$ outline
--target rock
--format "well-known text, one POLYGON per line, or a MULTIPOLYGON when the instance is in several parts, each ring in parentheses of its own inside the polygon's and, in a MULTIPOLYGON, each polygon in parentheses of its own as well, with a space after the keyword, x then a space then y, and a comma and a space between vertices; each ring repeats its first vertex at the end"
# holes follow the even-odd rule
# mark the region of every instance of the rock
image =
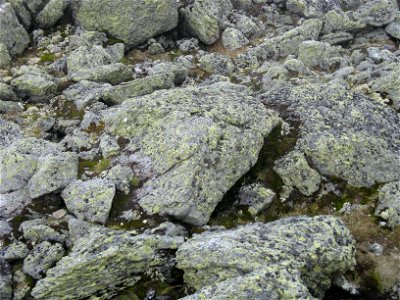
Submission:
POLYGON ((66 203, 67 209, 75 215, 78 219, 93 222, 105 223, 107 221, 109 213, 111 209, 113 199, 115 195, 115 188, 114 184, 102 179, 97 178, 86 181, 79 180, 72 183, 64 189, 61 195, 66 203))
MULTIPOLYGON (((170 77, 172 72, 174 79, 174 83, 179 84, 183 83, 188 75, 189 72, 187 67, 182 64, 183 63, 175 62, 162 62, 155 64, 152 68, 148 70, 148 74, 151 75, 164 75, 164 78, 167 79, 166 75, 170 77)), ((170 85, 169 84, 167 88, 169 88, 174 87, 170 85)), ((169 77, 167 81, 165 82, 169 83, 169 77)))
POLYGON ((27 98, 33 102, 45 102, 49 100, 54 96, 57 91, 57 84, 52 76, 48 74, 44 71, 35 66, 22 66, 17 70, 16 77, 11 81, 11 85, 12 85, 15 91, 20 98, 27 98))
POLYGON ((16 15, 17 15, 18 19, 25 28, 27 31, 31 25, 32 18, 30 13, 24 3, 26 1, 22 0, 8 0, 8 1, 12 6, 16 15))
POLYGON ((196 0, 190 2, 189 5, 181 9, 181 13, 183 17, 185 29, 188 31, 204 43, 209 45, 212 44, 218 40, 220 36, 220 29, 222 24, 233 9, 232 3, 228 0, 196 0))
MULTIPOLYGON (((69 39, 70 39, 69 48, 72 52, 82 46, 89 47, 96 45, 97 46, 101 46, 108 41, 107 34, 103 32, 94 31, 80 30, 75 33, 75 34, 70 36, 69 39)), ((111 55, 110 51, 105 50, 110 54, 111 55)))
POLYGON ((321 17, 323 24, 322 33, 327 34, 338 32, 356 31, 362 29, 366 27, 366 25, 363 21, 358 18, 354 17, 354 12, 345 12, 333 10, 327 13, 321 17))
MULTIPOLYGON (((0 118, 0 151, 5 148, 12 144, 15 141, 21 138, 22 136, 21 130, 19 126, 16 123, 9 121, 0 118)), ((1 89, 1 84, 0 87, 1 89)), ((1 160, 0 163, 1 165, 1 160)))
POLYGON ((66 298, 81 299, 96 294, 102 294, 117 287, 126 287, 133 286, 140 278, 140 274, 152 268, 163 265, 169 260, 164 250, 175 249, 183 243, 183 237, 175 237, 147 234, 143 234, 134 236, 127 232, 116 231, 95 226, 87 228, 88 233, 76 241, 70 253, 61 259, 54 268, 48 270, 46 278, 39 280, 32 292, 33 297, 37 299, 61 299, 66 298))
POLYGON ((100 140, 99 148, 101 152, 103 157, 107 159, 113 156, 116 156, 120 151, 120 147, 116 138, 112 137, 108 135, 103 135, 100 140))
POLYGON ((368 250, 369 252, 374 254, 375 256, 379 256, 383 255, 384 249, 382 245, 378 243, 373 243, 369 245, 368 246, 368 250))
POLYGON ((53 154, 45 156, 42 156, 38 159, 37 170, 30 180, 28 185, 30 194, 32 198, 36 198, 46 194, 60 190, 67 186, 68 184, 77 179, 78 173, 78 157, 75 153, 67 152, 59 154, 53 154))
POLYGON ((5 220, 4 219, 0 219, 0 237, 6 236, 12 233, 13 230, 9 223, 5 220))
POLYGON ((20 214, 24 207, 30 204, 32 200, 27 189, 20 189, 13 192, 8 193, 0 194, 0 217, 8 219, 9 218, 16 217, 20 214))
POLYGON ((46 274, 47 270, 54 266, 57 261, 61 259, 64 255, 64 249, 62 245, 57 243, 52 245, 52 244, 46 241, 39 244, 35 245, 29 254, 24 260, 23 265, 23 272, 29 275, 35 279, 40 279, 46 274))
POLYGON ((50 0, 36 18, 37 25, 41 28, 50 28, 52 27, 63 17, 65 9, 66 9, 69 3, 69 0, 50 0))
POLYGON ((400 16, 397 16, 395 20, 394 21, 387 25, 385 29, 386 33, 395 38, 399 40, 400 38, 400 16))
POLYGON ((177 255, 178 267, 184 271, 184 279, 187 284, 197 290, 195 294, 182 299, 310 299, 323 298, 324 291, 329 288, 336 277, 344 274, 355 267, 355 242, 350 233, 341 220, 329 216, 322 216, 312 218, 306 217, 288 218, 265 224, 250 224, 230 230, 219 230, 195 235, 178 249, 177 255))
POLYGON ((138 0, 134 1, 128 0, 119 0, 116 2, 113 0, 104 0, 100 1, 94 0, 79 0, 76 6, 75 13, 75 21, 88 30, 94 30, 106 32, 116 38, 120 39, 130 47, 140 44, 152 37, 171 30, 177 26, 178 22, 178 3, 174 0, 138 0))
POLYGON ((26 275, 20 270, 16 270, 13 274, 13 288, 14 286, 13 295, 13 300, 23 300, 27 298, 28 298, 31 288, 30 283, 31 285, 31 278, 26 275))
POLYGON ((320 41, 329 43, 331 45, 336 45, 348 42, 352 40, 353 40, 353 36, 351 33, 343 32, 342 32, 338 31, 340 32, 335 32, 326 34, 322 36, 321 35, 320 41))
POLYGON ((324 176, 347 181, 349 185, 359 187, 370 187, 377 183, 387 183, 400 179, 400 175, 398 171, 398 159, 400 152, 400 132, 396 129, 400 123, 400 117, 394 110, 359 93, 346 86, 343 81, 333 82, 326 84, 312 84, 302 83, 302 86, 289 86, 263 94, 262 101, 268 105, 281 105, 288 107, 287 111, 292 118, 298 119, 301 123, 299 127, 299 138, 296 145, 296 150, 303 152, 314 169, 324 176))
POLYGON ((336 65, 340 65, 342 57, 337 47, 332 46, 328 43, 315 41, 306 41, 301 43, 299 47, 299 52, 298 56, 299 60, 303 62, 306 67, 313 68, 318 67, 322 69, 327 70, 331 68, 336 65))
POLYGON ((103 99, 106 91, 111 88, 111 84, 102 84, 90 81, 82 80, 63 91, 63 95, 70 101, 74 102, 78 110, 81 110, 103 99))
POLYGON ((59 242, 61 243, 65 241, 65 236, 57 231, 50 227, 50 225, 48 221, 44 219, 35 219, 31 220, 25 221, 21 223, 19 230, 23 232, 24 239, 36 242, 48 241, 59 242))
POLYGON ((274 170, 282 179, 286 187, 290 190, 297 188, 303 195, 310 196, 319 190, 321 182, 321 177, 318 172, 311 168, 308 163, 304 155, 300 152, 296 151, 293 151, 288 154, 275 162, 274 170))
POLYGON ((323 0, 287 0, 286 7, 289 12, 296 13, 308 18, 317 17, 321 17, 325 13, 330 10, 341 10, 340 0, 327 0, 329 1, 323 0))
POLYGON ((245 205, 250 206, 248 210, 251 215, 255 216, 261 211, 267 208, 271 204, 275 197, 275 193, 271 190, 266 188, 259 184, 250 184, 252 185, 247 185, 240 188, 238 196, 240 205, 245 205))
POLYGON ((179 47, 179 50, 183 53, 189 53, 196 52, 199 50, 198 39, 194 38, 191 38, 189 39, 178 40, 177 42, 179 47))
POLYGON ((115 185, 116 189, 127 194, 128 194, 130 190, 130 186, 134 175, 132 169, 129 167, 118 164, 110 169, 107 174, 106 179, 109 181, 113 182, 115 185))
POLYGON ((0 69, 4 69, 9 67, 11 65, 12 61, 12 59, 9 53, 7 48, 4 44, 0 43, 0 69))
POLYGON ((24 1, 26 6, 33 15, 37 15, 40 11, 45 5, 47 1, 48 0, 32 0, 26 1, 26 0, 24 1))
POLYGON ((393 228, 396 226, 400 225, 400 181, 395 181, 397 182, 392 182, 385 185, 380 189, 379 194, 379 199, 378 204, 375 210, 375 215, 387 220, 389 226, 393 228))
POLYGON ((0 82, 0 100, 7 101, 17 101, 17 98, 12 88, 12 87, 7 84, 3 83, 0 82))
POLYGON ((81 71, 72 75, 71 74, 71 79, 76 82, 83 80, 89 80, 97 82, 103 82, 110 83, 114 85, 127 81, 131 80, 133 77, 133 73, 128 67, 121 63, 112 64, 99 66, 91 69, 84 69, 81 71))
POLYGON ((29 36, 25 29, 19 22, 17 17, 11 4, 7 3, 2 3, 4 4, 0 4, 0 43, 5 45, 11 55, 14 56, 22 53, 27 47, 30 41, 29 36))
POLYGON ((12 298, 12 291, 13 293, 12 284, 12 277, 11 268, 9 264, 4 260, 0 258, 0 299, 5 300, 11 300, 12 298))
POLYGON ((249 40, 245 37, 243 33, 237 29, 230 27, 229 27, 223 32, 222 37, 222 42, 224 47, 230 50, 235 50, 241 48, 249 43, 249 40))
POLYGON ((157 55, 165 53, 165 49, 163 47, 161 43, 157 43, 157 42, 149 45, 148 50, 149 54, 153 55, 157 55))
POLYGON ((396 0, 371 0, 373 1, 368 1, 362 5, 356 10, 355 14, 356 18, 358 18, 364 22, 365 24, 378 27, 386 25, 392 22, 395 18, 398 13, 399 9, 398 4, 396 0))
POLYGON ((157 90, 164 89, 169 89, 174 87, 174 77, 169 74, 158 74, 156 75, 151 75, 146 77, 123 83, 114 87, 107 91, 105 96, 106 100, 114 104, 119 104, 130 98, 141 96, 152 93, 157 90))
POLYGON ((120 106, 103 111, 107 131, 113 135, 134 140, 136 150, 136 156, 146 158, 151 163, 155 176, 145 183, 138 195, 140 199, 139 204, 149 213, 167 215, 191 224, 202 225, 207 222, 216 205, 239 178, 255 164, 264 139, 281 120, 276 114, 263 108, 249 93, 245 87, 228 83, 221 82, 207 86, 176 89, 157 92, 146 96, 129 99, 120 106))
POLYGON ((235 23, 237 28, 241 32, 249 39, 255 38, 256 37, 260 35, 262 31, 260 27, 257 24, 251 17, 244 15, 235 15, 236 19, 237 19, 235 23))
POLYGON ((28 255, 29 251, 28 247, 23 243, 19 241, 14 242, 8 246, 0 250, 0 259, 4 259, 7 261, 11 261, 23 259, 28 255))
MULTIPOLYGON (((396 110, 400 108, 400 80, 399 76, 400 72, 400 67, 398 62, 391 63, 387 62, 383 62, 383 63, 377 66, 372 68, 372 70, 367 70, 365 75, 370 76, 372 71, 374 74, 374 78, 368 83, 374 91, 377 91, 382 94, 387 94, 386 98, 393 102, 393 106, 396 110)), ((383 58, 380 53, 380 58, 383 58)))
POLYGON ((199 66, 200 68, 208 73, 213 74, 230 75, 234 72, 235 67, 231 59, 228 57, 224 55, 217 53, 207 53, 199 59, 199 66))

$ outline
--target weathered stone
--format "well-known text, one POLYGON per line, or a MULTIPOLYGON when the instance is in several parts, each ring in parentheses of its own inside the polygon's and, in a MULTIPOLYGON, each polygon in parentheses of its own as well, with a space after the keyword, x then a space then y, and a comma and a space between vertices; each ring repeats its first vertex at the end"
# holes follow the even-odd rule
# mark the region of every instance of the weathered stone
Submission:
POLYGON ((31 25, 32 19, 31 15, 25 4, 24 5, 25 0, 8 0, 8 1, 12 6, 19 20, 26 30, 28 30, 31 25))
POLYGON ((220 26, 233 9, 232 3, 228 0, 194 0, 186 7, 181 10, 184 21, 184 25, 189 32, 206 44, 212 44, 218 40, 220 36, 220 26))
POLYGON ((67 7, 69 3, 69 0, 50 0, 36 18, 37 25, 41 28, 49 28, 53 26, 63 17, 64 13, 64 11, 67 7))
POLYGON ((24 260, 23 265, 23 272, 27 274, 36 279, 40 279, 46 274, 47 270, 54 266, 57 261, 61 259, 64 255, 64 249, 62 245, 57 243, 52 245, 52 244, 46 241, 39 244, 35 245, 29 254, 24 260))
POLYGON ((389 183, 381 188, 379 192, 379 199, 378 204, 375 210, 375 215, 379 216, 384 219, 388 222, 389 226, 394 227, 400 225, 400 181, 389 183))
POLYGON ((10 245, 0 250, 0 258, 4 259, 8 261, 12 261, 16 260, 23 259, 28 255, 29 251, 28 247, 23 243, 18 241, 15 241, 10 245))
MULTIPOLYGON (((4 149, 10 145, 15 141, 23 137, 22 136, 22 135, 20 127, 15 123, 10 121, 5 120, 1 118, 0 119, 0 150, 4 149)), ((0 160, 0 164, 2 163, 0 160)), ((1 84, 0 87, 1 89, 1 84)))
POLYGON ((355 31, 366 27, 366 24, 358 18, 355 17, 353 12, 345 12, 333 10, 323 15, 321 19, 323 22, 322 33, 328 34, 339 31, 355 31))
POLYGON ((327 43, 315 41, 306 41, 301 43, 299 47, 299 52, 298 56, 299 60, 303 62, 305 66, 312 68, 317 67, 322 69, 327 70, 333 66, 340 64, 342 57, 337 47, 332 46, 327 43))
POLYGON ((128 67, 121 63, 113 63, 115 64, 103 65, 99 66, 89 69, 83 69, 80 71, 72 74, 70 78, 76 82, 83 80, 87 80, 91 81, 100 82, 110 83, 114 85, 123 82, 131 80, 133 77, 133 72, 128 67))
POLYGON ((129 47, 137 45, 152 37, 173 29, 178 25, 178 8, 176 0, 138 0, 134 1, 128 0, 104 0, 100 1, 94 0, 79 0, 76 5, 75 20, 87 30, 92 30, 103 31, 125 42, 129 47))
POLYGON ((100 140, 99 148, 101 152, 103 157, 106 158, 106 159, 116 155, 120 152, 120 147, 116 138, 112 137, 108 135, 103 135, 100 140))
POLYGON ((291 12, 296 13, 309 18, 314 17, 321 17, 323 13, 324 13, 330 10, 341 10, 340 0, 327 0, 329 1, 323 0, 288 0, 286 4, 287 10, 291 12))
POLYGON ((13 293, 12 284, 12 277, 11 268, 9 264, 4 259, 0 258, 0 299, 5 300, 11 300, 12 298, 12 291, 13 293))
POLYGON ((250 184, 252 185, 247 185, 240 188, 238 196, 240 205, 245 205, 250 206, 248 210, 251 215, 255 216, 261 211, 267 208, 271 204, 275 197, 275 193, 271 190, 266 188, 259 184, 250 184))
POLYGON ((12 61, 12 59, 10 55, 6 46, 2 43, 0 43, 0 69, 7 68, 11 65, 12 61))
POLYGON ((13 56, 20 54, 25 50, 28 45, 30 41, 29 36, 24 27, 20 24, 12 6, 10 3, 0 3, 0 43, 4 44, 7 48, 10 54, 13 56))
POLYGON ((117 190, 126 193, 124 194, 128 194, 130 190, 130 186, 134 175, 132 169, 129 167, 118 164, 110 169, 107 174, 106 179, 114 183, 117 190))
MULTIPOLYGON (((24 207, 31 203, 32 200, 27 189, 22 189, 12 192, 8 193, 0 194, 0 217, 5 218, 10 218, 18 216, 20 214, 24 207)), ((24 172, 24 170, 20 172, 24 172)))
POLYGON ((208 73, 213 74, 230 75, 234 72, 235 67, 231 59, 228 57, 224 55, 217 53, 207 53, 199 59, 199 67, 208 73))
POLYGON ((206 223, 214 209, 225 193, 256 161, 264 139, 281 120, 276 114, 263 108, 249 93, 243 86, 220 82, 212 85, 193 88, 186 88, 155 92, 150 95, 127 100, 120 106, 104 111, 106 129, 109 133, 134 140, 138 156, 149 158, 156 175, 150 179, 139 192, 140 204, 149 214, 170 215, 185 222, 198 225, 206 223))
POLYGON ((165 264, 168 259, 162 250, 175 249, 183 243, 183 237, 177 237, 163 236, 145 233, 140 235, 134 236, 127 232, 115 231, 109 229, 93 226, 87 228, 88 233, 76 240, 70 253, 61 259, 54 268, 48 270, 46 278, 39 280, 32 292, 33 296, 37 299, 81 299, 93 295, 94 293, 101 294, 120 286, 126 287, 134 285, 140 278, 141 273, 155 267, 165 264))
POLYGON ((78 219, 93 222, 105 223, 107 221, 109 213, 111 209, 113 199, 115 195, 115 185, 112 183, 102 179, 97 178, 86 181, 79 180, 72 183, 64 189, 61 195, 66 203, 67 209, 75 215, 78 219))
POLYGON ((13 274, 13 288, 14 286, 13 295, 13 300, 23 300, 27 298, 28 298, 31 288, 31 278, 23 273, 22 270, 16 270, 13 274))
POLYGON ((194 236, 179 248, 177 254, 178 268, 184 270, 184 279, 187 284, 200 291, 183 299, 318 299, 323 298, 324 291, 328 289, 336 277, 352 269, 355 265, 355 242, 347 228, 340 220, 330 216, 321 216, 313 218, 303 217, 283 219, 267 224, 256 223, 243 226, 230 230, 222 230, 202 233, 194 236))
POLYGON ((373 1, 368 1, 359 7, 355 13, 356 18, 358 18, 368 25, 379 27, 391 23, 395 18, 399 10, 398 4, 396 0, 371 0, 373 1))
POLYGON ((44 219, 34 219, 32 220, 25 221, 21 223, 19 230, 23 232, 23 235, 25 239, 35 242, 49 241, 58 242, 64 242, 65 236, 49 226, 49 222, 44 219))
POLYGON ((229 27, 223 32, 222 37, 222 42, 224 47, 230 50, 235 50, 240 48, 248 44, 249 40, 245 37, 243 33, 237 29, 230 27, 229 27))
POLYGON ((373 70, 367 70, 365 75, 370 76, 371 72, 373 72, 375 77, 369 83, 373 90, 387 95, 386 98, 390 99, 393 103, 394 108, 399 109, 400 107, 400 67, 398 62, 390 63, 384 62, 379 65, 371 68, 373 70))
POLYGON ((0 82, 0 100, 7 101, 16 101, 17 99, 17 98, 12 88, 12 87, 7 84, 3 83, 0 82))
POLYGON ((386 33, 395 38, 399 40, 400 38, 400 16, 397 16, 395 20, 391 23, 387 25, 385 29, 386 33))

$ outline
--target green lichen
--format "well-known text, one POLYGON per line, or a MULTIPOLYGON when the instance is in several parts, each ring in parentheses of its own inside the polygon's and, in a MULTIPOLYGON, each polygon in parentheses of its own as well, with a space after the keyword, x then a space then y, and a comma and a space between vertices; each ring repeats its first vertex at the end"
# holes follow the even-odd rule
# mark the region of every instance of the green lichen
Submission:
POLYGON ((54 54, 50 53, 47 53, 43 54, 40 58, 40 63, 44 63, 53 62, 56 60, 56 56, 54 54))

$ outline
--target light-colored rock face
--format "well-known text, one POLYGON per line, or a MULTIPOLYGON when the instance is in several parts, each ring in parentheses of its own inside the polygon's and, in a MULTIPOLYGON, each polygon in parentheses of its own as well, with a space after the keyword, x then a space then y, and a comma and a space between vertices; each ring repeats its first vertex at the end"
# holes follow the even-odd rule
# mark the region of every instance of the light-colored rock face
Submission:
POLYGON ((219 83, 213 85, 195 88, 187 88, 156 92, 147 96, 127 100, 120 106, 104 111, 104 117, 107 131, 112 134, 131 139, 136 145, 141 156, 150 158, 155 174, 139 192, 140 204, 149 214, 169 215, 188 223, 199 225, 207 222, 215 207, 222 198, 225 192, 230 189, 235 182, 254 165, 265 138, 273 128, 279 124, 280 118, 257 103, 244 87, 227 83, 219 83))
POLYGON ((100 1, 92 0, 79 0, 76 5, 75 18, 78 23, 89 30, 103 31, 123 41, 129 46, 134 46, 139 44, 156 35, 166 32, 175 28, 178 23, 178 12, 177 1, 173 0, 104 0, 100 1))
POLYGON ((320 298, 336 276, 343 274, 355 266, 355 242, 350 233, 341 221, 335 218, 327 216, 312 218, 303 217, 284 219, 266 224, 252 224, 225 231, 207 232, 199 235, 195 235, 178 250, 177 254, 178 268, 185 271, 184 277, 186 284, 200 291, 184 299, 315 299, 313 296, 320 298))
POLYGON ((79 180, 69 185, 63 190, 62 195, 67 207, 67 209, 80 219, 92 222, 99 222, 104 224, 107 220, 112 204, 113 199, 115 195, 115 184, 108 181, 100 179, 93 179, 88 181, 83 182, 79 180))
POLYGON ((6 261, 1 258, 0 259, 0 295, 1 299, 7 300, 11 300, 12 298, 13 291, 12 286, 12 279, 11 266, 6 261))
POLYGON ((379 199, 378 204, 375 210, 375 215, 380 217, 387 221, 389 226, 393 228, 400 225, 400 180, 395 182, 389 183, 385 185, 380 189, 379 194, 379 199))
POLYGON ((47 277, 39 281, 31 294, 37 299, 82 299, 92 295, 97 292, 101 294, 118 286, 131 286, 140 280, 141 273, 152 268, 165 264, 168 258, 162 255, 162 250, 175 249, 183 243, 183 237, 164 236, 145 234, 134 236, 127 232, 115 231, 103 228, 91 227, 88 234, 76 241, 70 253, 59 261, 56 266, 47 272, 47 277))
POLYGON ((50 0, 36 18, 37 25, 41 28, 49 28, 55 25, 59 19, 61 19, 64 14, 64 11, 67 7, 69 3, 69 0, 50 0))
POLYGON ((4 44, 12 56, 20 54, 25 50, 28 45, 30 41, 29 36, 24 27, 20 24, 11 4, 7 3, 1 4, 0 2, 0 43, 4 44))

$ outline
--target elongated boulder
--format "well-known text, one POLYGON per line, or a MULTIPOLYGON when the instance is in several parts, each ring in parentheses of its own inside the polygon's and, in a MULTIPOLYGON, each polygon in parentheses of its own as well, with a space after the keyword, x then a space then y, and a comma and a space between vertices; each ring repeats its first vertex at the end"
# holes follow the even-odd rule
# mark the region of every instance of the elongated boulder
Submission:
POLYGON ((178 25, 178 3, 174 0, 103 0, 78 0, 75 9, 75 20, 87 30, 92 30, 103 31, 123 41, 129 46, 134 46, 146 41, 147 39, 173 29, 178 25))
POLYGON ((87 229, 88 233, 76 241, 70 253, 59 261, 55 267, 47 271, 47 277, 38 281, 32 292, 33 297, 37 299, 83 299, 96 293, 101 294, 114 289, 119 286, 131 286, 140 280, 140 274, 151 268, 163 265, 168 261, 168 257, 163 252, 169 249, 175 249, 184 242, 182 236, 164 236, 146 233, 134 236, 127 232, 118 231, 92 226, 87 229))
POLYGON ((325 290, 329 288, 336 277, 352 269, 355 265, 355 242, 347 228, 339 219, 329 216, 321 216, 313 218, 302 217, 283 219, 267 224, 256 223, 243 226, 230 230, 222 230, 202 233, 194 236, 180 247, 177 253, 178 268, 184 270, 184 280, 190 286, 198 290, 196 294, 183 298, 188 300, 197 299, 317 299, 322 299, 325 290))
POLYGON ((187 223, 199 225, 207 223, 211 214, 224 195, 234 184, 244 174, 256 163, 259 152, 264 143, 264 139, 281 120, 275 113, 266 109, 252 97, 246 87, 222 82, 207 86, 157 91, 152 94, 127 100, 119 106, 104 111, 104 119, 107 131, 111 134, 133 140, 137 148, 137 156, 150 159, 155 175, 147 181, 138 193, 140 204, 148 213, 172 216, 187 223))
POLYGON ((28 45, 30 41, 29 36, 25 29, 19 22, 17 17, 11 4, 7 3, 0 4, 0 43, 4 44, 7 48, 10 54, 13 56, 20 54, 25 50, 28 45))

